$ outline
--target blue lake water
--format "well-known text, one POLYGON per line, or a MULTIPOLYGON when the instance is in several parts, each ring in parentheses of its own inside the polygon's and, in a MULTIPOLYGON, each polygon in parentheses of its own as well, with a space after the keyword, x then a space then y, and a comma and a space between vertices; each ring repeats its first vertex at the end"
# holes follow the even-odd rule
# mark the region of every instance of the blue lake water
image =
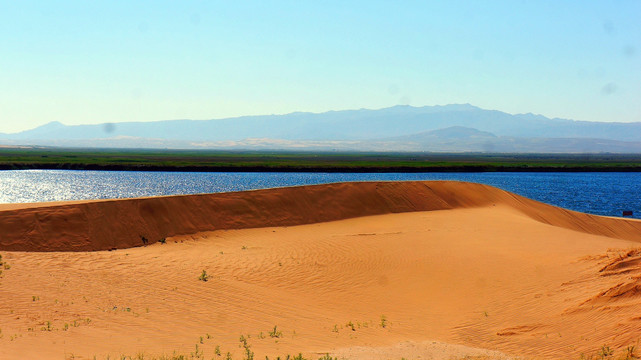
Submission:
POLYGON ((578 211, 601 215, 621 216, 623 210, 633 210, 635 218, 641 218, 641 173, 355 173, 215 173, 167 172, 84 171, 52 170, 19 170, 15 171, 0 171, 0 203, 34 202, 91 199, 142 197, 147 196, 225 192, 288 186, 350 181, 399 180, 457 180, 488 184, 540 201, 578 211))

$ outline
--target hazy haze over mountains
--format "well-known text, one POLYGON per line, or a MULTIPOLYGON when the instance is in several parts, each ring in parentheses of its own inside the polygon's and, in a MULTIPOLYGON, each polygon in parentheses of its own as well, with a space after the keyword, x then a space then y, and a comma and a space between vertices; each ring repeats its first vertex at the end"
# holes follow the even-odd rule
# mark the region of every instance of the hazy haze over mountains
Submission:
POLYGON ((212 120, 178 120, 66 126, 56 121, 34 129, 13 134, 0 134, 0 144, 22 145, 101 147, 258 149, 397 151, 444 151, 453 152, 466 151, 499 152, 641 152, 641 123, 616 123, 578 121, 563 119, 550 119, 540 115, 528 114, 510 114, 499 111, 481 109, 468 104, 416 107, 398 106, 376 110, 365 109, 314 113, 297 112, 284 115, 251 116, 212 120))

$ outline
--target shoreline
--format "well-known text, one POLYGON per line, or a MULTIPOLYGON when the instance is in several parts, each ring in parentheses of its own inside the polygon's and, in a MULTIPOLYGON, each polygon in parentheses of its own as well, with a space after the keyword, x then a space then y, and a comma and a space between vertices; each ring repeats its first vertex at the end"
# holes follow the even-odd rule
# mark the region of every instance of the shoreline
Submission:
POLYGON ((121 165, 71 164, 0 164, 0 171, 11 170, 51 170, 106 171, 133 171, 166 172, 244 172, 252 173, 263 172, 298 173, 469 173, 492 172, 538 172, 547 173, 552 172, 573 173, 596 172, 641 172, 641 165, 637 166, 576 166, 572 167, 562 166, 558 167, 552 166, 495 166, 473 165, 460 166, 456 165, 446 166, 384 166, 379 167, 341 166, 215 166, 169 166, 147 165, 121 165))
POLYGON ((95 149, 73 148, 30 148, 26 149, 0 149, 0 170, 49 169, 136 171, 241 172, 387 172, 602 172, 641 172, 641 154, 534 154, 512 153, 421 153, 329 152, 260 151, 171 150, 167 149, 95 149))

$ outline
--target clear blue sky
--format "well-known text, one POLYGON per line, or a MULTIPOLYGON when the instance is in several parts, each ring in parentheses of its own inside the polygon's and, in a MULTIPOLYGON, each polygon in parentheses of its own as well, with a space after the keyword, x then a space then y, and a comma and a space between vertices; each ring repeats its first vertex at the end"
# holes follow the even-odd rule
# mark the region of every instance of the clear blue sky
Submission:
POLYGON ((641 1, 369 1, 24 1, 0 0, 0 132, 16 132, 54 121, 71 124, 178 119, 209 119, 244 115, 386 107, 404 103, 415 106, 462 103, 514 113, 532 112, 548 116, 594 121, 641 121, 641 1))

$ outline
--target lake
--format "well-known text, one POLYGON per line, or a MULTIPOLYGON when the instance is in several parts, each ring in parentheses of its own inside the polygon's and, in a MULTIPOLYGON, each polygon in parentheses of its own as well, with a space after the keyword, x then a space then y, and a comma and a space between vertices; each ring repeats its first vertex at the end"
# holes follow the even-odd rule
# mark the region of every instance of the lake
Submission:
POLYGON ((0 203, 36 202, 93 199, 120 198, 223 192, 348 181, 453 180, 466 181, 487 184, 540 201, 573 210, 601 215, 621 216, 623 210, 633 210, 635 218, 641 218, 641 173, 429 173, 236 173, 156 172, 41 170, 18 170, 14 171, 0 171, 0 203))

